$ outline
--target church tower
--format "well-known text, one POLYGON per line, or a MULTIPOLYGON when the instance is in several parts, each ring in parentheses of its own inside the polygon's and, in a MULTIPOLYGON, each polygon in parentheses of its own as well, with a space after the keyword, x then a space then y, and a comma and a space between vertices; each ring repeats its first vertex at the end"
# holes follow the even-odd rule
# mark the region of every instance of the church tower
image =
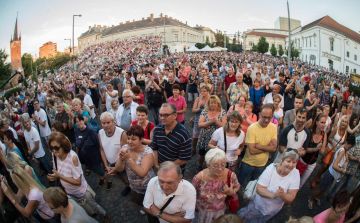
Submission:
MULTIPOLYGON (((21 59, 21 32, 19 36, 18 34, 18 16, 16 19, 14 34, 11 38, 10 45, 11 65, 11 69, 14 73, 15 70, 23 69, 21 59)), ((12 80, 14 84, 17 84, 19 75, 16 75, 13 80, 12 80)), ((23 70, 21 73, 23 74, 23 70)))

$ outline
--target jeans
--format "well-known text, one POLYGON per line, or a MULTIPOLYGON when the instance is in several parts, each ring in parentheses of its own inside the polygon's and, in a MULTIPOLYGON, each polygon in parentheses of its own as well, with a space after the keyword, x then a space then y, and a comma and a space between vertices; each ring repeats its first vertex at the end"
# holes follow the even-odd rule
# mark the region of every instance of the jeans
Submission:
POLYGON ((53 172, 52 173, 52 168, 49 163, 48 160, 47 161, 45 154, 43 157, 35 158, 40 162, 39 166, 42 170, 48 174, 52 174, 53 172))
POLYGON ((243 183, 247 178, 250 174, 250 181, 256 180, 262 173, 265 170, 266 166, 258 167, 251 166, 248 164, 243 162, 241 165, 240 171, 239 172, 237 176, 237 177, 241 186, 243 183))
POLYGON ((340 185, 343 181, 344 182, 340 189, 338 190, 340 191, 346 188, 347 188, 348 185, 351 181, 354 175, 345 174, 342 179, 338 182, 336 182, 336 183, 330 192, 329 195, 334 195, 337 189, 340 185))
POLYGON ((160 107, 155 107, 151 106, 150 111, 151 109, 154 120, 156 126, 157 125, 159 124, 159 113, 160 107))

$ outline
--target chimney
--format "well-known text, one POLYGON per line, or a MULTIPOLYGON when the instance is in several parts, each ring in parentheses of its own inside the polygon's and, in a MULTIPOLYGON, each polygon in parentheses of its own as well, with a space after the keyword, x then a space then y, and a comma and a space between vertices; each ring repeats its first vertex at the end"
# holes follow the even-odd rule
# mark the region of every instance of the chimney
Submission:
POLYGON ((160 14, 161 18, 163 18, 163 13, 160 14))
POLYGON ((123 22, 121 22, 120 25, 123 25, 123 22))
POLYGON ((186 20, 186 25, 188 25, 187 21, 186 20))
POLYGON ((152 12, 150 15, 150 21, 153 22, 154 22, 154 14, 152 12))
POLYGON ((144 20, 144 17, 142 17, 142 20, 144 20))
POLYGON ((97 25, 97 28, 101 28, 101 25, 97 25))
POLYGON ((196 28, 198 25, 199 24, 196 24, 196 28))
POLYGON ((106 25, 103 26, 106 30, 107 26, 106 25))
POLYGON ((126 21, 126 24, 130 23, 130 21, 126 21))
POLYGON ((114 27, 114 25, 111 26, 114 27))

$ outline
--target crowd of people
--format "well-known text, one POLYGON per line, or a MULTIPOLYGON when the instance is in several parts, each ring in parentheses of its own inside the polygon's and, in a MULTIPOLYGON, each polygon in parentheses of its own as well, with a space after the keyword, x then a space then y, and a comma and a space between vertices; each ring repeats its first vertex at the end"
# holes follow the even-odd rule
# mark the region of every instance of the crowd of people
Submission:
POLYGON ((349 90, 350 85, 357 86, 345 74, 306 62, 294 61, 287 65, 287 59, 250 52, 242 53, 221 52, 161 54, 162 39, 158 35, 113 41, 90 46, 82 52, 74 62, 69 62, 55 72, 26 88, 20 85, 21 91, 0 101, 0 166, 1 175, 0 203, 4 209, 1 219, 6 222, 34 220, 38 222, 84 222, 111 221, 110 214, 96 202, 93 188, 106 186, 106 190, 114 190, 113 177, 119 177, 123 184, 122 196, 129 196, 149 222, 187 222, 202 223, 233 222, 260 223, 269 221, 287 204, 296 202, 297 193, 306 184, 315 190, 303 206, 313 210, 314 203, 321 205, 320 196, 326 192, 331 207, 315 216, 305 216, 287 221, 309 223, 360 222, 360 186, 349 187, 360 163, 360 146, 359 97, 349 90), (197 153, 196 176, 190 176, 191 182, 182 178, 189 173, 187 164, 197 153), (89 185, 86 178, 92 171, 98 178, 98 185, 89 185), (247 205, 239 208, 239 199, 246 199, 247 205), (310 178, 313 171, 317 171, 315 178, 310 178), (185 117, 187 112, 192 114, 191 118, 185 117))

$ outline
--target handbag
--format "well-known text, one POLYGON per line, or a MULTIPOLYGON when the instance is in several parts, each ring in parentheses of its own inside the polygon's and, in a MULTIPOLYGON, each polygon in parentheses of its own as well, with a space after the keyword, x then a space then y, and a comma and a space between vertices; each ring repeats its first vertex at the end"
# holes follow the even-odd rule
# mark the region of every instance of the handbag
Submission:
MULTIPOLYGON (((300 176, 302 176, 306 169, 308 165, 308 164, 303 161, 302 158, 299 158, 298 163, 297 161, 296 169, 298 169, 300 174, 300 176)), ((315 151, 314 154, 309 162, 310 163, 314 157, 316 153, 315 151)))
MULTIPOLYGON (((159 218, 152 215, 148 213, 147 214, 148 222, 151 223, 160 223, 159 218)), ((175 196, 174 194, 174 196, 170 198, 160 210, 161 214, 163 212, 173 199, 175 196)))
POLYGON ((91 119, 91 121, 85 124, 90 128, 95 132, 97 133, 101 130, 100 129, 95 119, 91 119))
MULTIPOLYGON (((235 193, 231 196, 227 196, 225 200, 226 205, 229 212, 236 212, 239 208, 239 199, 237 193, 235 193)), ((231 172, 229 169, 227 177, 227 183, 230 188, 231 180, 232 170, 231 172)))
MULTIPOLYGON (((248 183, 245 189, 243 196, 244 199, 252 201, 253 200, 254 200, 256 194, 256 190, 258 183, 259 177, 258 179, 251 181, 248 183)), ((273 172, 276 167, 275 168, 275 164, 274 163, 274 167, 271 173, 270 179, 271 179, 273 172)))

